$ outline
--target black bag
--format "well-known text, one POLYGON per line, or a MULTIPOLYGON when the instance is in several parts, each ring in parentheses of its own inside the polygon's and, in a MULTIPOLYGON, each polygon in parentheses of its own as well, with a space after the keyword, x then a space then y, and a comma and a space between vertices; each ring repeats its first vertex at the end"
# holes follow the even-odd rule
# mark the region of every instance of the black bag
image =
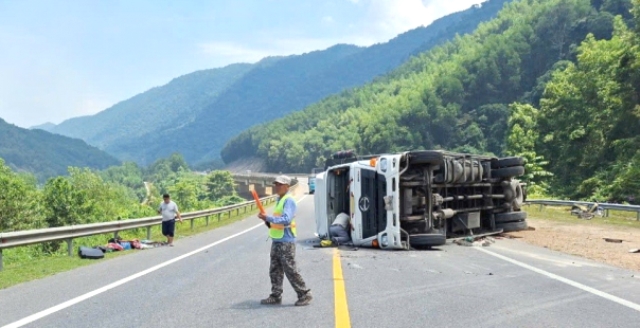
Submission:
POLYGON ((85 247, 80 247, 78 251, 80 258, 93 259, 100 259, 104 258, 104 254, 101 249, 85 247))

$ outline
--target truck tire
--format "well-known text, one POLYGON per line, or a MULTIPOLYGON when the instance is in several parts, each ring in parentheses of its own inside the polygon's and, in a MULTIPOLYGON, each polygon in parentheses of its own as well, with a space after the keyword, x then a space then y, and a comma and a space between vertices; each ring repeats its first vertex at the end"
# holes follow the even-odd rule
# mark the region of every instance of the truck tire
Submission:
POLYGON ((492 170, 491 175, 494 178, 509 178, 513 177, 522 176, 525 172, 525 170, 523 166, 515 166, 511 167, 508 167, 496 169, 492 170))
POLYGON ((440 246, 446 244, 446 236, 441 234, 416 234, 414 235, 410 235, 410 245, 413 247, 427 247, 440 246))
POLYGON ((522 211, 518 211, 520 212, 510 212, 495 214, 495 217, 494 215, 496 225, 505 223, 518 222, 524 220, 526 220, 527 216, 527 213, 522 211))
POLYGON ((442 153, 433 151, 417 151, 409 154, 409 162, 412 164, 424 164, 439 165, 443 163, 444 157, 442 153))
POLYGON ((524 166, 524 158, 520 157, 505 157, 507 158, 503 158, 492 161, 491 166, 494 169, 509 167, 520 166, 524 166))
POLYGON ((496 228, 499 229, 503 229, 503 232, 513 232, 525 230, 529 227, 528 226, 526 219, 522 221, 514 222, 510 222, 506 223, 496 224, 496 228))
POLYGON ((519 181, 515 180, 513 180, 511 184, 512 187, 515 193, 515 196, 512 203, 513 207, 516 211, 521 209, 524 202, 524 192, 522 186, 519 181))

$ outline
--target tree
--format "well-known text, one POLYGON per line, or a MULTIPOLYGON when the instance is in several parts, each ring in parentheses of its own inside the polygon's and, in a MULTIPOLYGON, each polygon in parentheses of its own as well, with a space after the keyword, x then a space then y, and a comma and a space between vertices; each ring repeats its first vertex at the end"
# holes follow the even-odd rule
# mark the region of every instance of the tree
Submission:
POLYGON ((76 188, 67 177, 57 177, 48 180, 44 188, 44 199, 45 205, 46 221, 49 227, 55 227, 85 223, 94 213, 95 200, 84 190, 76 188))
POLYGON ((229 171, 217 170, 212 172, 207 176, 206 183, 208 194, 207 192, 208 198, 212 201, 218 201, 224 197, 236 195, 235 186, 234 182, 233 177, 229 171))
POLYGON ((2 158, 0 158, 0 231, 9 231, 27 229, 35 225, 39 225, 42 219, 39 206, 40 202, 40 196, 35 184, 35 177, 28 175, 19 176, 11 171, 2 158))
POLYGON ((508 134, 506 144, 507 154, 513 156, 522 156, 525 160, 525 174, 521 179, 527 183, 527 187, 529 195, 543 195, 547 193, 549 186, 547 180, 552 174, 543 167, 549 163, 541 156, 536 154, 536 143, 539 138, 537 120, 539 111, 531 105, 525 104, 514 103, 510 105, 511 114, 508 120, 508 134))

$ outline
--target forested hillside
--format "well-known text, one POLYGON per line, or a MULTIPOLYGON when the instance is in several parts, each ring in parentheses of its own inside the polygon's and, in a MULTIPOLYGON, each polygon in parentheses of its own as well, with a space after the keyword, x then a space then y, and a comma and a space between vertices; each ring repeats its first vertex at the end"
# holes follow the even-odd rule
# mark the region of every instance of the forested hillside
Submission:
MULTIPOLYGON (((555 71, 543 94, 538 110, 533 110, 528 120, 533 125, 527 135, 536 137, 533 150, 549 160, 549 170, 555 174, 553 182, 554 192, 572 197, 621 202, 639 203, 640 197, 640 21, 640 0, 634 0, 634 21, 627 25, 620 17, 615 20, 614 37, 610 40, 598 40, 590 35, 577 50, 577 62, 568 64, 564 70, 555 71)), ((594 1, 606 5, 611 1, 594 1)))
POLYGON ((118 165, 119 161, 110 155, 94 147, 88 145, 84 141, 54 134, 41 130, 32 130, 24 129, 8 123, 0 118, 0 157, 5 160, 7 165, 17 171, 33 173, 42 182, 50 177, 67 174, 67 168, 71 166, 86 167, 97 169, 103 169, 113 165, 118 165))
POLYGON ((387 42, 366 47, 357 47, 349 45, 336 45, 325 50, 287 57, 267 58, 254 65, 241 65, 189 74, 161 87, 153 89, 114 106, 96 115, 69 120, 52 129, 57 133, 79 137, 91 144, 98 146, 122 160, 133 160, 142 165, 146 165, 175 151, 180 152, 192 164, 219 159, 221 149, 230 138, 255 124, 274 119, 299 110, 334 93, 372 81, 375 77, 386 73, 400 65, 412 55, 451 39, 457 34, 471 33, 481 22, 493 18, 503 4, 512 0, 490 0, 464 11, 440 18, 427 27, 420 27, 402 34, 387 42))
POLYGON ((632 136, 639 132, 636 88, 640 85, 633 64, 637 63, 638 49, 631 40, 638 40, 632 32, 624 32, 624 23, 635 26, 629 0, 522 0, 507 4, 495 20, 482 24, 472 35, 460 37, 408 61, 398 69, 370 84, 332 96, 284 118, 246 130, 226 145, 222 153, 225 162, 253 156, 265 158, 270 170, 300 172, 322 164, 332 152, 343 149, 355 149, 362 154, 431 148, 439 148, 502 155, 527 152, 529 181, 538 185, 531 188, 537 192, 550 192, 564 196, 586 196, 611 197, 614 191, 604 191, 610 183, 637 174, 637 165, 632 165, 638 144, 632 136), (616 24, 616 37, 610 41, 614 28, 616 24), (546 175, 548 185, 542 184, 546 175), (555 175, 550 179, 547 170, 555 175))

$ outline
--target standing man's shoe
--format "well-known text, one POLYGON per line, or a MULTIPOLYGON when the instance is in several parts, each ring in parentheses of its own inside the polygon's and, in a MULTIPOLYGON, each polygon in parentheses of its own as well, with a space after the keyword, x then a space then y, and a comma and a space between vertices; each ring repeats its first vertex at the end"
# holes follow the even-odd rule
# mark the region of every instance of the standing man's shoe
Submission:
POLYGON ((281 297, 275 297, 271 295, 268 298, 261 300, 261 304, 268 305, 272 305, 281 304, 281 297))
POLYGON ((304 306, 309 304, 313 298, 311 294, 312 293, 307 293, 298 299, 298 300, 295 304, 295 306, 304 306))

